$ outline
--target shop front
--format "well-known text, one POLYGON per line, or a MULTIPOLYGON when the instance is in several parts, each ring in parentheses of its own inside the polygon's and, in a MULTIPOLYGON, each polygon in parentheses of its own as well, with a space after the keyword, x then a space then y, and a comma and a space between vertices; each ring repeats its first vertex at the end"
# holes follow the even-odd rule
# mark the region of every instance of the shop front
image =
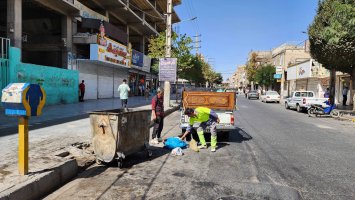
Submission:
POLYGON ((330 77, 329 71, 324 68, 318 63, 311 59, 304 62, 293 65, 287 68, 287 72, 288 94, 292 94, 290 93, 298 90, 313 91, 316 97, 323 97, 325 92, 329 85, 325 83, 329 80, 329 75, 330 77))

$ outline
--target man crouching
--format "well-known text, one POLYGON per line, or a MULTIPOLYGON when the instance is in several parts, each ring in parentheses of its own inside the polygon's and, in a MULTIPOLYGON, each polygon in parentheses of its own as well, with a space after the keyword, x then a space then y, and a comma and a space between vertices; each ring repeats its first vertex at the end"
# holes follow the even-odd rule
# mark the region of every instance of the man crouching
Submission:
POLYGON ((190 120, 189 121, 189 125, 186 130, 186 131, 181 137, 181 139, 184 139, 187 135, 191 133, 192 128, 195 128, 197 132, 199 140, 200 140, 200 146, 197 147, 200 149, 205 149, 208 147, 207 146, 204 135, 204 131, 206 130, 207 126, 209 126, 211 135, 211 151, 214 152, 216 151, 217 139, 216 125, 219 123, 219 119, 217 114, 211 109, 204 107, 198 107, 194 109, 190 108, 187 108, 184 113, 184 114, 189 116, 190 120))

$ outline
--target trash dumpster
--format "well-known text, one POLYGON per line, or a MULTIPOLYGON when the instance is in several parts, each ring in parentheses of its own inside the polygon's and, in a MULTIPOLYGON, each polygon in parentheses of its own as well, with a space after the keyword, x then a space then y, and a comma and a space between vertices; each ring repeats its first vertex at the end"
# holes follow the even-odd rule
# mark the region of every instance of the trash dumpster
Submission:
POLYGON ((149 126, 151 121, 151 110, 130 109, 126 110, 121 109, 107 110, 90 112, 90 120, 92 132, 92 143, 96 158, 98 162, 102 161, 108 163, 117 158, 119 168, 122 167, 123 161, 125 157, 134 153, 142 151, 146 151, 148 156, 152 154, 149 149, 149 136, 150 130, 149 126))

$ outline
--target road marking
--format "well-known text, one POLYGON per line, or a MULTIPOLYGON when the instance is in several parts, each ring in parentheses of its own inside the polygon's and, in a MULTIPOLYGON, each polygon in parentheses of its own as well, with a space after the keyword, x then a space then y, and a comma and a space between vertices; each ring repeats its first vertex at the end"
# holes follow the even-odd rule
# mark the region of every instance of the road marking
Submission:
POLYGON ((319 128, 326 129, 335 129, 333 128, 328 126, 317 124, 315 125, 319 128))

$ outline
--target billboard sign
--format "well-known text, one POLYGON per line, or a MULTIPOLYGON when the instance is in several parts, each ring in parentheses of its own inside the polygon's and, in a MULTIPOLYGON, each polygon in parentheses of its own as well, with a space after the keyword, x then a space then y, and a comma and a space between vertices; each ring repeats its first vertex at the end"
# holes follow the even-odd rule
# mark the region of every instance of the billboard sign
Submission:
POLYGON ((174 82, 176 81, 177 65, 177 58, 163 58, 159 59, 159 81, 167 81, 174 82))
POLYGON ((132 50, 132 65, 139 67, 143 67, 143 53, 140 52, 133 49, 132 50))

